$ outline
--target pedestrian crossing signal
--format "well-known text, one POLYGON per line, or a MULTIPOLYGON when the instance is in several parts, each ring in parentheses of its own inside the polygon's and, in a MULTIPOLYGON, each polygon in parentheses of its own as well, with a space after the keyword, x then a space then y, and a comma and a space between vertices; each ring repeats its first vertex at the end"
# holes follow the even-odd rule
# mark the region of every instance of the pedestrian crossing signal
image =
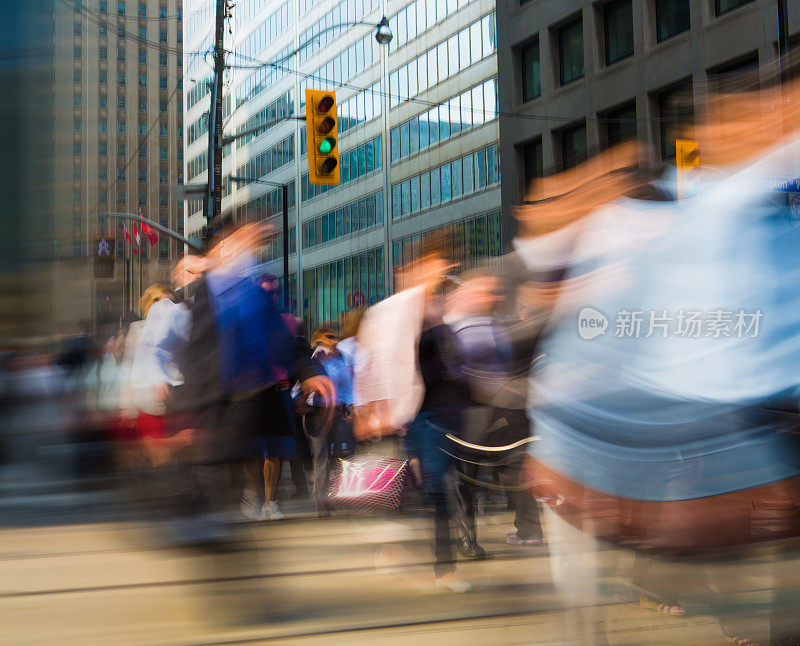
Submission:
POLYGON ((340 180, 338 137, 335 91, 306 89, 306 104, 307 140, 309 171, 309 183, 316 184, 339 185, 340 180))
POLYGON ((102 279, 114 277, 115 245, 115 238, 107 236, 96 236, 94 249, 95 253, 94 264, 94 277, 102 279))

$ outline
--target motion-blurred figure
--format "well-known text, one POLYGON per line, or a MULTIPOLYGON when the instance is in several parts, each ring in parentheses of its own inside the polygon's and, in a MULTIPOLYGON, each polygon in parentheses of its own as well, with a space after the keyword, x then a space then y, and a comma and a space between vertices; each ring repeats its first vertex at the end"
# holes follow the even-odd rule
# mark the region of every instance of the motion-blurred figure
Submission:
POLYGON ((332 326, 318 326, 312 335, 311 345, 314 359, 319 362, 326 374, 332 381, 336 390, 336 410, 332 416, 319 409, 312 400, 309 412, 304 417, 305 428, 307 432, 311 450, 313 469, 312 475, 314 500, 319 514, 324 516, 328 512, 324 498, 327 489, 330 461, 334 459, 347 457, 354 452, 354 439, 352 430, 353 382, 353 368, 339 349, 338 335, 332 326))
POLYGON ((173 396, 173 389, 183 384, 183 377, 179 367, 182 360, 182 353, 188 337, 191 316, 184 304, 175 304, 170 286, 156 284, 147 288, 140 299, 139 304, 144 323, 141 328, 131 367, 129 388, 132 405, 137 412, 136 422, 137 434, 152 465, 156 466, 166 463, 173 451, 184 447, 188 440, 186 434, 171 434, 166 425, 167 407, 173 396))
POLYGON ((529 425, 524 413, 525 397, 520 397, 519 380, 528 376, 525 370, 518 372, 515 364, 514 347, 504 326, 497 317, 505 296, 500 276, 488 269, 471 271, 464 278, 464 284, 456 290, 450 301, 446 320, 456 335, 470 387, 470 405, 465 412, 463 441, 459 446, 462 457, 456 490, 460 504, 459 527, 461 534, 461 551, 466 555, 482 551, 477 545, 473 505, 473 489, 478 477, 478 461, 484 462, 498 475, 515 515, 516 532, 507 535, 507 542, 514 545, 536 545, 542 543, 542 533, 537 503, 520 485, 520 469, 527 447, 529 425))
MULTIPOLYGON (((719 97, 728 109, 699 120, 700 158, 721 160, 713 179, 704 179, 693 198, 671 203, 631 199, 642 180, 629 163, 612 156, 599 157, 580 170, 541 183, 540 202, 522 210, 523 221, 540 234, 533 242, 520 241, 519 249, 546 250, 564 259, 565 278, 556 285, 533 287, 552 304, 544 370, 533 379, 530 413, 539 441, 533 444, 526 478, 534 494, 544 499, 554 580, 576 609, 567 630, 574 644, 604 641, 598 601, 599 551, 603 541, 650 555, 672 574, 661 579, 677 587, 711 590, 700 603, 710 604, 732 644, 757 644, 763 637, 755 627, 756 613, 730 605, 758 570, 750 557, 755 543, 800 536, 800 455, 796 432, 798 337, 800 330, 799 274, 795 258, 800 230, 793 224, 785 195, 772 189, 771 178, 799 176, 797 138, 778 141, 790 109, 762 113, 766 96, 719 97), (748 146, 751 137, 729 137, 747 123, 759 133, 761 125, 780 126, 764 132, 767 144, 748 146), (734 114, 722 129, 715 121, 719 114, 734 114)), ((780 625, 773 615, 772 639, 797 636, 797 622, 780 625)), ((530 254, 527 260, 534 265, 547 256, 530 254)))
POLYGON ((456 576, 451 540, 450 523, 455 514, 454 504, 448 497, 454 463, 454 445, 447 435, 460 437, 462 430, 462 412, 469 399, 468 385, 453 332, 442 321, 444 306, 444 285, 453 263, 445 257, 444 239, 433 235, 425 243, 418 259, 406 272, 417 281, 415 286, 400 292, 380 303, 367 312, 358 335, 368 366, 357 378, 357 397, 366 404, 356 418, 356 438, 366 440, 405 434, 409 453, 420 465, 423 482, 434 508, 434 572, 438 588, 456 592, 468 592, 472 586, 456 576))

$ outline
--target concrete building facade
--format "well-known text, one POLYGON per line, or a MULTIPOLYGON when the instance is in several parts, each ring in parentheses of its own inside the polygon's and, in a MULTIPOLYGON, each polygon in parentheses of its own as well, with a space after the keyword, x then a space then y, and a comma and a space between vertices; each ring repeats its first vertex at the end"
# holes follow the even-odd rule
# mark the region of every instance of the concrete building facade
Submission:
MULTIPOLYGON (((776 66, 778 31, 776 2, 769 0, 497 0, 499 53, 501 162, 503 175, 502 200, 504 212, 525 200, 530 179, 577 164, 592 153, 627 139, 638 139, 650 163, 670 163, 675 157, 673 124, 692 121, 693 115, 703 104, 709 88, 725 77, 750 68, 754 77, 772 75, 776 66)), ((788 1, 790 36, 800 31, 800 2, 788 1)))
MULTIPOLYGON (((282 3, 246 0, 232 7, 225 47, 231 50, 225 80, 224 108, 225 134, 241 132, 267 122, 279 121, 273 127, 230 144, 223 153, 223 210, 239 222, 265 220, 274 225, 274 234, 261 252, 261 270, 282 276, 281 184, 289 184, 290 226, 290 283, 293 309, 313 326, 363 302, 370 305, 402 286, 395 278, 397 268, 416 254, 425 233, 446 227, 466 264, 501 252, 501 235, 497 110, 495 3, 489 0, 287 0, 282 3), (306 88, 333 89, 337 95, 341 185, 327 188, 309 183, 304 117, 306 88), (394 35, 389 47, 377 44, 374 27, 386 15, 394 35)), ((187 133, 186 182, 194 184, 206 181, 210 64, 186 55, 185 96, 187 133)), ((213 37, 214 0, 187 2, 186 52, 207 50, 213 37)), ((187 232, 196 233, 204 224, 201 200, 187 202, 187 232)))
POLYGON ((131 257, 130 244, 125 244, 121 221, 106 217, 103 212, 135 212, 179 232, 183 226, 183 204, 170 199, 170 186, 179 182, 183 171, 183 13, 181 0, 57 0, 54 4, 54 116, 54 248, 52 304, 54 334, 71 334, 79 320, 88 319, 98 331, 113 331, 127 310, 134 309, 139 293, 138 258, 142 258, 142 287, 158 281, 167 283, 180 249, 163 235, 153 248, 143 239, 141 254, 135 256, 132 272, 126 259, 131 257), (104 250, 97 248, 100 234, 116 244, 112 274, 95 273, 95 257, 104 250))

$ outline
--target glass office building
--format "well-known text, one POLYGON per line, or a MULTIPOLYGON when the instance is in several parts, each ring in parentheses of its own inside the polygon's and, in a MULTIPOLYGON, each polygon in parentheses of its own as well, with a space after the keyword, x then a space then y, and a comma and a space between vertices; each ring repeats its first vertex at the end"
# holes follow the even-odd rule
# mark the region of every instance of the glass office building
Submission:
MULTIPOLYGON (((465 267, 502 251, 503 223, 499 206, 498 104, 494 2, 485 0, 289 0, 282 4, 260 0, 240 0, 232 10, 225 45, 230 52, 225 80, 224 134, 242 133, 264 123, 270 126, 226 146, 223 157, 223 210, 240 222, 267 220, 275 227, 260 255, 263 271, 283 275, 282 184, 289 186, 289 280, 293 309, 312 326, 331 319, 362 300, 369 306, 403 286, 398 267, 413 258, 415 246, 429 232, 443 228, 450 232, 465 267), (333 89, 337 93, 341 182, 339 186, 319 186, 308 182, 305 122, 305 88, 333 89), (388 46, 375 42, 375 25, 386 15, 394 37, 388 46)), ((210 57, 201 54, 213 45, 214 0, 187 0, 185 37, 186 183, 200 183, 206 180, 210 57)), ((187 203, 187 232, 197 232, 204 225, 201 200, 187 203)))

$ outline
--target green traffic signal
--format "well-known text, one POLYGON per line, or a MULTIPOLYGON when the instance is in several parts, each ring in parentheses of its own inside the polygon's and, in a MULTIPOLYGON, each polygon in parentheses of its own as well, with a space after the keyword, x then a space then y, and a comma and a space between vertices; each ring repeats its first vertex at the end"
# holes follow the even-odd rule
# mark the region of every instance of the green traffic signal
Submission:
POLYGON ((333 149, 335 145, 335 140, 331 137, 325 137, 319 145, 319 152, 326 155, 330 153, 333 149))

